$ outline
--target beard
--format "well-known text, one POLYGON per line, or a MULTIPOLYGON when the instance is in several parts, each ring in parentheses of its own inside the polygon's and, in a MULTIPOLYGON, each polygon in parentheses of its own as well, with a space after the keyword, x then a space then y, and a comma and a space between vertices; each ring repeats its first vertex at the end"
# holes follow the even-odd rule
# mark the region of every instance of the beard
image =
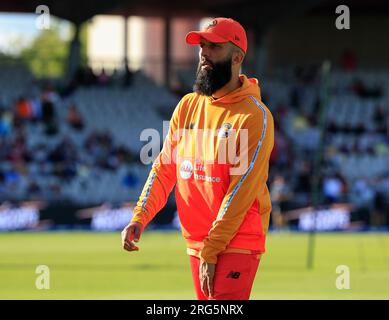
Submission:
POLYGON ((210 96, 218 90, 225 86, 230 80, 232 76, 232 56, 221 62, 213 63, 207 60, 203 62, 200 61, 197 70, 195 82, 193 86, 193 91, 201 95, 210 96), (205 62, 210 65, 211 69, 202 69, 203 63, 205 62))

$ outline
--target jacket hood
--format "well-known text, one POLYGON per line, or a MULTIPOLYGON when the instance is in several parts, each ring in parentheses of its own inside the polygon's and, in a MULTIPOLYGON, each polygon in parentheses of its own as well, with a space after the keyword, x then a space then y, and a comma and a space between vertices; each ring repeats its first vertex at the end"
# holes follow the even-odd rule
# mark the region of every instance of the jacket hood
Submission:
POLYGON ((260 100, 261 100, 261 96, 260 89, 257 78, 249 78, 245 75, 240 75, 239 77, 241 81, 242 85, 237 89, 218 99, 216 99, 209 97, 211 103, 215 105, 224 104, 228 104, 237 103, 249 97, 250 96, 254 96, 260 100))

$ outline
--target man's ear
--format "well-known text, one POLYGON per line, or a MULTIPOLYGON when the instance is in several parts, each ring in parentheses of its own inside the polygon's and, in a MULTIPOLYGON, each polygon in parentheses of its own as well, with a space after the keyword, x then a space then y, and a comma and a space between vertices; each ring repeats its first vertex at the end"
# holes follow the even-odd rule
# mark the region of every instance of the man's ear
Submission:
POLYGON ((244 58, 244 53, 240 50, 234 50, 232 56, 232 63, 235 64, 241 64, 243 62, 244 58))

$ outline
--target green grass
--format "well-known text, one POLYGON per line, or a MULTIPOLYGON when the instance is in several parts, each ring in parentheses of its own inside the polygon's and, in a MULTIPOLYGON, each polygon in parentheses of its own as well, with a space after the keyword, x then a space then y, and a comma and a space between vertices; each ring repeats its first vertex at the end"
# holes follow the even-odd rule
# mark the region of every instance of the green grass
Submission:
MULTIPOLYGON (((0 233, 0 299, 195 299, 184 241, 179 233, 168 233, 146 232, 142 237, 139 252, 129 253, 122 250, 120 244, 120 233, 91 233, 72 232, 68 233, 0 233), (35 284, 37 276, 35 272, 37 265, 47 265, 50 269, 50 290, 37 290, 35 284)), ((284 233, 286 234, 270 234, 267 243, 267 253, 263 256, 250 299, 389 299, 389 235, 381 233, 353 234, 319 234, 316 239, 315 266, 313 270, 306 270, 307 241, 308 236, 304 234, 284 233), (335 268, 339 265, 347 265, 350 269, 350 290, 338 290, 334 284, 338 275, 335 268)))

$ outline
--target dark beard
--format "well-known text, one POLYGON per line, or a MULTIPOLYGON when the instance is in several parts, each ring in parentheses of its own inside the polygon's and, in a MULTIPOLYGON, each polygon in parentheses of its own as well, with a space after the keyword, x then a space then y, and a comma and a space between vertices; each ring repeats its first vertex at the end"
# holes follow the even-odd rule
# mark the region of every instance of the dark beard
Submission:
POLYGON ((212 69, 201 69, 202 63, 200 60, 198 67, 195 82, 193 86, 193 91, 201 95, 210 96, 218 90, 225 86, 230 80, 232 76, 232 72, 231 68, 232 64, 231 56, 224 61, 215 63, 207 62, 211 65, 212 69))

